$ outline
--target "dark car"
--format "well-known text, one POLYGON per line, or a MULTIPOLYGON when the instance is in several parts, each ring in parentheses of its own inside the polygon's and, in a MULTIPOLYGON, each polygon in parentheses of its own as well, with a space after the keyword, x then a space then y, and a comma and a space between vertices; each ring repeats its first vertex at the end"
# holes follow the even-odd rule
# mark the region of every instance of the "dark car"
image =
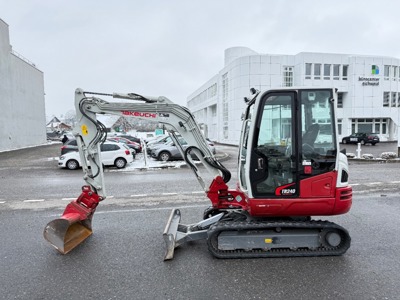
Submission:
POLYGON ((61 155, 63 155, 69 152, 76 151, 78 151, 78 148, 76 139, 71 139, 66 142, 65 143, 61 148, 61 155))
POLYGON ((134 137, 130 135, 118 135, 118 137, 126 138, 127 139, 131 141, 135 142, 139 144, 141 144, 141 139, 137 137, 134 137))
POLYGON ((380 142, 378 135, 375 133, 355 133, 343 138, 342 141, 343 144, 347 144, 352 143, 357 144, 359 143, 363 145, 365 144, 369 144, 374 145, 380 142))
POLYGON ((135 150, 135 153, 140 153, 142 150, 141 144, 119 136, 114 136, 116 137, 110 137, 106 139, 112 141, 125 144, 129 147, 135 150))

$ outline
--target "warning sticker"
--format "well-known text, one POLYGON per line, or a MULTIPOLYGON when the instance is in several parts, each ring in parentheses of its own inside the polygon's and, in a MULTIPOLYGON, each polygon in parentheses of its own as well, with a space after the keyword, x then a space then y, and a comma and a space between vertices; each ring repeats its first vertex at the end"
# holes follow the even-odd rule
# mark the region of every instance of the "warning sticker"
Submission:
POLYGON ((83 135, 88 135, 88 130, 87 125, 84 124, 81 126, 81 130, 83 135))

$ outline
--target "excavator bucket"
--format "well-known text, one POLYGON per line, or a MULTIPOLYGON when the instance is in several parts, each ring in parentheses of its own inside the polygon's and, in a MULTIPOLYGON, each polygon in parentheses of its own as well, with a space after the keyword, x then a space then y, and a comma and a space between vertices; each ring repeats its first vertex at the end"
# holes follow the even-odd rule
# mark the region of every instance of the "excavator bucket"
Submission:
POLYGON ((55 219, 47 224, 44 230, 44 238, 62 254, 66 254, 76 247, 92 234, 91 221, 96 208, 101 198, 96 193, 91 190, 89 186, 84 186, 82 194, 77 198, 79 199, 73 201, 68 204, 61 218, 55 219))
POLYGON ((61 253, 66 254, 81 243, 92 234, 91 224, 90 220, 80 221, 80 214, 69 213, 69 214, 64 215, 60 218, 52 221, 48 223, 44 231, 44 235, 45 239, 61 253))

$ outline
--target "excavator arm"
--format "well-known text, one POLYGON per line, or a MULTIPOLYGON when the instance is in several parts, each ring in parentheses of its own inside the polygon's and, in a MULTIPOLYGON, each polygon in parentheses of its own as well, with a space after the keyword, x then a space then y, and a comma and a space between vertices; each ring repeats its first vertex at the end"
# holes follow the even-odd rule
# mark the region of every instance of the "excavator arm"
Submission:
POLYGON ((122 94, 118 93, 108 94, 85 92, 81 89, 77 89, 75 93, 75 105, 77 113, 77 125, 74 132, 76 137, 83 167, 84 179, 96 192, 102 198, 106 197, 102 167, 100 160, 100 144, 105 141, 107 134, 104 125, 99 122, 96 117, 97 114, 109 114, 142 119, 166 125, 167 130, 170 134, 175 144, 182 153, 184 159, 194 172, 201 185, 206 192, 209 187, 205 185, 189 153, 193 152, 206 168, 214 177, 221 176, 227 183, 230 178, 230 172, 223 167, 213 156, 203 135, 191 112, 186 108, 176 104, 165 97, 146 97, 135 94, 122 94), (127 102, 108 102, 102 99, 95 97, 88 97, 88 95, 100 95, 134 101, 137 103, 127 102), (177 133, 179 133, 189 146, 185 151, 177 138, 177 133))
MULTIPOLYGON (((97 114, 109 114, 142 119, 164 124, 175 144, 181 152, 183 158, 193 171, 200 184, 211 199, 217 194, 221 194, 219 190, 227 191, 226 184, 231 176, 230 172, 215 158, 208 146, 207 142, 193 116, 188 109, 174 103, 165 97, 147 97, 132 93, 128 94, 114 93, 110 94, 86 92, 79 88, 75 92, 75 106, 77 114, 77 124, 73 132, 76 138, 86 185, 82 189, 82 194, 75 200, 68 204, 61 218, 49 222, 44 231, 44 236, 59 252, 66 254, 81 243, 92 234, 91 220, 98 204, 107 197, 105 186, 101 158, 100 145, 108 138, 105 126, 97 120, 97 114), (214 179, 211 184, 206 184, 201 176, 198 168, 190 155, 194 153, 214 179), (97 96, 105 96, 115 98, 124 99, 124 102, 110 102, 102 99, 97 96), (184 150, 178 139, 177 133, 187 142, 188 147, 184 150)), ((167 247, 167 253, 165 259, 172 259, 174 248, 186 241, 207 238, 206 231, 201 228, 207 228, 221 218, 222 214, 213 217, 194 225, 180 225, 180 213, 178 209, 174 209, 171 214, 164 233, 164 237, 167 247), (191 228, 196 228, 195 232, 191 232, 191 228)))

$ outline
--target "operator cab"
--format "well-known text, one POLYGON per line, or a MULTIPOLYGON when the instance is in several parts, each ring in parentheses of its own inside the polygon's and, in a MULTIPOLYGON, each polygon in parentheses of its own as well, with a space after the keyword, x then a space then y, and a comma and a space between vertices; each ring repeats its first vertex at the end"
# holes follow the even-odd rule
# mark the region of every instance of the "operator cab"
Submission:
POLYGON ((239 163, 239 179, 242 190, 248 193, 250 198, 301 198, 301 181, 316 176, 333 171, 336 167, 338 151, 334 110, 334 98, 336 94, 334 89, 285 89, 283 90, 271 90, 257 96, 253 101, 249 101, 244 118, 240 148, 239 163), (247 167, 250 172, 245 172, 247 167))

